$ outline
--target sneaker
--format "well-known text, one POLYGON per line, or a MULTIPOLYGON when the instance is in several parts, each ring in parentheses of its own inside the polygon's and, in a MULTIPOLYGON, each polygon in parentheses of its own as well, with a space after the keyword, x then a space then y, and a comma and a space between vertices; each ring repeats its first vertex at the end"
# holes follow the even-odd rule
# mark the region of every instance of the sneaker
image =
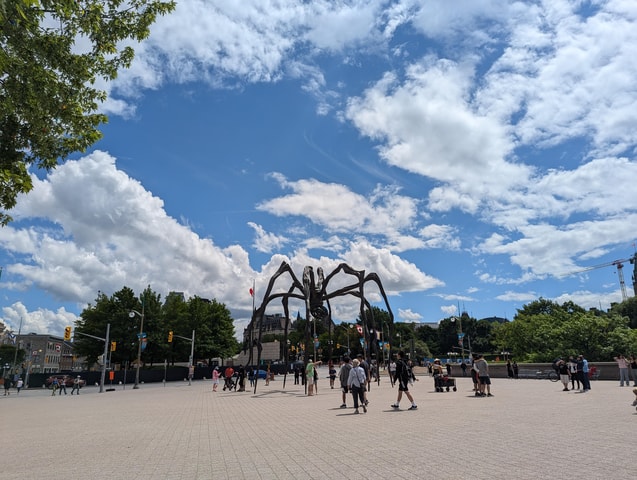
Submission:
POLYGON ((413 404, 409 407, 408 411, 409 410, 415 410, 417 409, 417 405, 413 404))
POLYGON ((631 405, 633 406, 637 406, 637 400, 633 401, 631 405))
POLYGON ((399 407, 399 405, 397 404, 392 404, 391 407, 395 409, 398 409, 399 407))
POLYGON ((341 405, 340 408, 347 408, 346 404, 345 403, 341 405))
POLYGON ((359 410, 357 409, 355 409, 354 414, 359 414, 359 410))
POLYGON ((365 400, 365 404, 366 406, 370 403, 369 402, 368 400, 365 400))
POLYGON ((367 408, 365 404, 362 405, 362 406, 364 413, 367 413, 367 408))
POLYGON ((489 394, 488 392, 487 397, 493 397, 494 395, 493 396, 490 392, 489 394))

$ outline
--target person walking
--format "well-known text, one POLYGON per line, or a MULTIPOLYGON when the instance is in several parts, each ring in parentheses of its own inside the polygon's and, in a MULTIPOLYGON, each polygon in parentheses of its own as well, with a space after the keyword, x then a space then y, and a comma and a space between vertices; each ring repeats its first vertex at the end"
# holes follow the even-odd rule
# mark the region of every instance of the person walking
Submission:
POLYGON ((620 354, 616 357, 614 357, 615 362, 618 364, 620 381, 620 387, 623 387, 625 381, 626 386, 630 386, 629 369, 629 363, 623 355, 620 354))
POLYGON ((507 375, 509 379, 513 379, 514 378, 513 367, 510 360, 507 360, 506 366, 507 370, 507 375))
POLYGON ((239 385, 238 391, 240 392, 244 392, 245 390, 245 384, 246 372, 244 367, 241 363, 238 369, 238 387, 239 385))
POLYGON ((314 393, 316 396, 318 393, 318 386, 319 374, 318 367, 322 364, 320 363, 322 362, 318 361, 314 363, 314 368, 313 381, 312 381, 314 393))
POLYGON ((371 378, 369 365, 362 354, 359 354, 358 357, 359 362, 359 366, 365 371, 366 381, 363 390, 363 395, 365 406, 369 403, 367 400, 367 393, 370 389, 370 382, 371 378))
POLYGON ((330 360, 328 364, 328 371, 330 383, 330 388, 334 390, 334 387, 336 376, 337 371, 332 360, 330 360))
POLYGON ((398 382, 399 386, 397 399, 395 403, 390 406, 393 408, 398 410, 404 392, 411 404, 408 410, 416 410, 417 406, 414 399, 409 391, 409 385, 412 374, 404 358, 404 351, 398 351, 398 358, 396 364, 396 381, 398 382))
POLYGON ((396 380, 396 361, 392 360, 389 365, 389 369, 390 381, 391 385, 393 386, 396 380))
POLYGON ((560 377, 560 379, 564 386, 563 391, 569 391, 568 385, 570 380, 569 368, 568 363, 561 359, 558 363, 558 370, 560 377))
POLYGON ((630 360, 630 368, 632 376, 633 382, 633 386, 637 387, 637 358, 635 355, 631 355, 630 360))
POLYGON ((480 396, 494 397, 491 393, 490 388, 491 383, 488 364, 482 355, 478 355, 478 358, 475 364, 480 384, 479 389, 480 396))
POLYGON ((519 367, 516 361, 514 361, 512 367, 513 365, 514 379, 519 379, 519 367))
POLYGON ((480 385, 477 368, 475 364, 478 358, 478 354, 474 354, 471 361, 471 375, 473 386, 474 396, 479 397, 480 395, 480 385))
POLYGON ((59 381, 58 395, 61 396, 63 390, 65 395, 67 394, 66 383, 67 378, 66 376, 59 381))
POLYGON ((576 388, 575 384, 577 383, 577 390, 581 389, 580 384, 580 377, 578 374, 578 370, 577 363, 573 357, 574 356, 569 356, 567 364, 569 370, 569 374, 571 383, 571 390, 575 390, 576 388))
POLYGON ((51 387, 52 389, 52 396, 55 396, 55 394, 59 386, 59 382, 57 377, 54 377, 52 381, 51 387))
POLYGON ((81 382, 81 378, 79 375, 74 379, 71 394, 72 396, 77 390, 77 395, 80 395, 81 382))
POLYGON ((365 414, 367 411, 365 397, 364 393, 365 393, 367 381, 365 370, 360 366, 360 362, 357 358, 353 360, 353 365, 349 372, 347 384, 352 393, 354 405, 354 414, 359 414, 359 400, 365 414))
POLYGON ((339 373, 339 380, 341 385, 342 393, 342 403, 340 408, 347 408, 346 401, 346 397, 349 390, 348 381, 349 377, 349 373, 352 367, 350 362, 350 358, 346 356, 343 359, 343 363, 341 366, 339 373))
POLYGON ((584 356, 580 354, 577 360, 577 374, 582 385, 582 389, 580 391, 584 393, 590 391, 590 385, 589 372, 588 361, 584 357, 584 356))
POLYGON ((4 394, 5 396, 10 395, 10 390, 12 382, 10 376, 6 376, 4 379, 4 394))
POLYGON ((297 365, 294 369, 294 384, 296 385, 300 384, 300 370, 298 366, 297 365))
POLYGON ((213 388, 213 392, 216 392, 219 384, 220 371, 218 366, 217 366, 213 369, 212 376, 213 388))
POLYGON ((16 383, 16 389, 18 396, 22 388, 24 383, 21 377, 19 377, 16 383))
POLYGON ((307 364, 305 369, 305 373, 307 385, 307 396, 313 396, 314 379, 315 367, 311 358, 310 357, 307 364))

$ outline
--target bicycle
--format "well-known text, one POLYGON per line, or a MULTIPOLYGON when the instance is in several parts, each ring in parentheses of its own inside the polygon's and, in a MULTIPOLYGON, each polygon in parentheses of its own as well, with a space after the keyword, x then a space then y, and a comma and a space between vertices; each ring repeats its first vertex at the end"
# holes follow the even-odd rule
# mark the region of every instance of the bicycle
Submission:
POLYGON ((536 375, 538 379, 547 379, 551 381, 552 382, 556 382, 560 379, 558 373, 553 370, 549 370, 547 371, 538 371, 536 375))

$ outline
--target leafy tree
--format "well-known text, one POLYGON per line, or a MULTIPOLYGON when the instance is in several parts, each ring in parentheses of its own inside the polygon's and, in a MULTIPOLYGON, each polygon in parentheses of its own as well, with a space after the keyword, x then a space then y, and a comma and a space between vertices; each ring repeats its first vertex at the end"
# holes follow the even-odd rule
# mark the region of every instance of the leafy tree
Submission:
POLYGON ((431 358, 432 354, 427 343, 423 341, 416 338, 414 342, 414 354, 417 359, 431 358))
POLYGON ((136 328, 135 324, 129 316, 129 312, 137 307, 137 300, 132 289, 124 286, 121 291, 116 292, 109 298, 103 293, 99 291, 94 305, 90 305, 81 312, 80 318, 76 321, 74 339, 74 354, 86 357, 89 364, 94 364, 104 351, 104 344, 93 337, 104 338, 106 333, 107 324, 111 323, 110 334, 110 340, 116 342, 117 347, 115 352, 111 352, 111 362, 116 363, 130 362, 136 358, 137 346, 136 328))
POLYGON ((513 322, 497 326, 494 332, 496 345, 507 348, 515 358, 527 361, 548 362, 559 356, 584 354, 589 361, 609 361, 615 354, 633 352, 637 347, 637 331, 629 327, 629 319, 613 312, 603 313, 596 310, 587 311, 571 302, 560 305, 551 301, 540 299, 519 310, 513 322))
POLYGON ((7 364, 13 366, 14 358, 16 361, 16 363, 19 367, 19 364, 25 361, 26 354, 25 350, 13 345, 3 344, 0 347, 0 372, 3 366, 7 364), (17 356, 16 353, 16 348, 17 350, 17 356))
POLYGON ((627 317, 629 321, 630 328, 637 329, 637 296, 628 298, 628 299, 618 304, 614 304, 611 308, 611 312, 623 316, 627 317))
POLYGON ((492 332, 495 324, 491 321, 482 319, 482 320, 475 321, 475 334, 473 335, 471 340, 472 350, 478 352, 493 352, 496 348, 493 342, 493 337, 492 332))
POLYGON ((202 337, 201 345, 199 352, 202 358, 208 358, 209 360, 216 357, 224 358, 235 355, 239 349, 239 345, 235 337, 234 322, 230 312, 224 304, 220 303, 213 299, 207 306, 206 327, 207 325, 207 338, 202 337))
POLYGON ((184 301, 180 295, 170 294, 162 305, 161 297, 148 286, 138 299, 130 288, 126 287, 109 297, 99 292, 94 306, 90 305, 80 314, 80 318, 77 322, 74 349, 76 354, 87 357, 88 363, 94 363, 103 353, 104 343, 89 336, 104 338, 107 323, 111 323, 110 340, 117 343, 116 351, 111 353, 111 363, 132 363, 136 360, 139 346, 138 336, 141 328, 141 316, 136 314, 130 318, 130 312, 135 311, 144 316, 143 331, 146 335, 145 348, 141 351, 142 362, 149 365, 166 360, 171 362, 188 360, 190 356, 192 330, 196 330, 194 359, 203 358, 210 360, 216 357, 226 358, 238 352, 238 344, 234 336, 233 320, 228 309, 215 300, 210 301, 197 297, 184 301), (168 331, 174 331, 173 343, 168 343, 168 331))
POLYGON ((149 28, 158 16, 172 11, 176 5, 174 1, 145 0, 13 0, 0 3, 0 130, 0 224, 4 225, 12 219, 6 212, 15 206, 18 193, 28 193, 33 188, 28 169, 34 163, 38 168, 51 169, 74 152, 83 152, 101 137, 98 127, 108 119, 98 111, 99 103, 106 99, 106 92, 94 87, 98 79, 111 80, 116 78, 118 71, 130 66, 135 53, 126 40, 141 41, 149 35, 149 28))

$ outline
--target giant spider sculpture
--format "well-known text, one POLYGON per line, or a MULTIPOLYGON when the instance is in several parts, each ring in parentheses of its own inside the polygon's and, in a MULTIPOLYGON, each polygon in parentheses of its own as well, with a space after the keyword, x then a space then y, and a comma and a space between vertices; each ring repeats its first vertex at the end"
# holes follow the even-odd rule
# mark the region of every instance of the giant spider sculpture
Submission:
MULTIPOLYGON (((325 277, 322 268, 318 266, 315 279, 313 267, 309 266, 304 267, 302 283, 298 279, 287 262, 282 262, 279 268, 271 278, 260 306, 254 310, 251 321, 248 327, 251 337, 248 341, 250 345, 250 352, 248 364, 252 364, 253 347, 257 347, 258 356, 257 365, 261 363, 263 320, 266 308, 272 301, 280 298, 283 306, 285 319, 289 318, 289 302, 290 298, 303 300, 306 308, 306 319, 321 322, 327 327, 331 338, 334 323, 331 318, 331 309, 330 300, 339 297, 344 297, 350 295, 358 298, 363 332, 365 357, 370 360, 372 353, 377 353, 376 358, 380 360, 379 349, 376 335, 372 308, 369 302, 365 297, 365 283, 370 282, 376 283, 383 298, 390 318, 389 333, 391 339, 393 332, 393 314, 389 305, 387 297, 379 277, 376 273, 365 274, 365 270, 356 270, 343 262, 332 272, 325 277), (327 291, 330 282, 339 272, 356 278, 354 282, 331 292, 327 291), (275 283, 279 277, 286 273, 291 277, 291 285, 286 292, 272 293, 275 283), (259 326, 257 338, 252 338, 255 325, 259 326), (365 309, 369 312, 366 316, 365 309)), ((305 345, 309 345, 310 339, 310 322, 307 320, 305 330, 305 345)), ((288 321, 285 325, 283 345, 287 346, 288 330, 288 321)), ((283 385, 285 387, 288 369, 287 367, 283 385)), ((257 381, 253 386, 256 394, 257 381)), ((305 354, 305 365, 309 359, 305 354)), ((382 330, 382 325, 378 330, 382 330)))

